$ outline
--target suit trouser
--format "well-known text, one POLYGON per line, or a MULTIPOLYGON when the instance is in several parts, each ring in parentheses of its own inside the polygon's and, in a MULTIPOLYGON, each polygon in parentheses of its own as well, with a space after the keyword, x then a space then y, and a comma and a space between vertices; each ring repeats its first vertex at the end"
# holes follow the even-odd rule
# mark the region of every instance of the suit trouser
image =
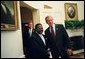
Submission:
POLYGON ((60 52, 60 51, 56 49, 52 49, 51 52, 53 58, 59 58, 60 55, 62 59, 63 58, 69 58, 68 53, 67 55, 66 51, 60 52))

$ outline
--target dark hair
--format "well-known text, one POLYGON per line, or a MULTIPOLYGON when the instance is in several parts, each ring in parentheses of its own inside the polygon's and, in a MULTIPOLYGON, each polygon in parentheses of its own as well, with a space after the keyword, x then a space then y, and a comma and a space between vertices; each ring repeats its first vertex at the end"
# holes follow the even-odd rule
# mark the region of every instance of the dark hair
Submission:
POLYGON ((49 15, 50 16, 46 16, 45 19, 45 20, 49 18, 49 17, 53 17, 49 15))
POLYGON ((49 15, 50 16, 46 16, 45 19, 46 23, 48 21, 46 20, 50 17, 53 17, 49 15))
POLYGON ((41 23, 37 23, 35 26, 35 31, 37 29, 38 25, 43 25, 41 23))

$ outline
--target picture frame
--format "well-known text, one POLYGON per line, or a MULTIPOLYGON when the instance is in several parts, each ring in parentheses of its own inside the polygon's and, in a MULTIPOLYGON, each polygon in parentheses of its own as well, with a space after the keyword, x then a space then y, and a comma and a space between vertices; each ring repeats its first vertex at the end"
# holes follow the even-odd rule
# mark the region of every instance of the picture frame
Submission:
POLYGON ((17 30, 18 28, 18 16, 17 5, 17 1, 1 1, 1 30, 10 30, 8 31, 13 30, 17 30))
POLYGON ((78 20, 78 14, 77 3, 66 3, 64 4, 65 10, 65 19, 68 20, 78 20))

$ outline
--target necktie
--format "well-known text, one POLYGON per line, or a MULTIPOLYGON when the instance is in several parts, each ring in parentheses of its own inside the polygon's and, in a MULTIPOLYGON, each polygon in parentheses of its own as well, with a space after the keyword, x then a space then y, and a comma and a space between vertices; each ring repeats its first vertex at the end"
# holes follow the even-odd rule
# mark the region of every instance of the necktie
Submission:
POLYGON ((55 39, 55 35, 52 25, 51 27, 51 34, 53 39, 55 39))

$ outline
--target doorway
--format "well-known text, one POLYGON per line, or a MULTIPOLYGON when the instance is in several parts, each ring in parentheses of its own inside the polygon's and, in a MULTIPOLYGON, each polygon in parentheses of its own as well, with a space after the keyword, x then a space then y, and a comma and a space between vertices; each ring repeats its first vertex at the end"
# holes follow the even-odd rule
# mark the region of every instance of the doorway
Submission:
POLYGON ((26 53, 25 44, 26 42, 24 41, 28 38, 26 38, 27 33, 26 35, 24 32, 29 32, 25 29, 28 27, 28 22, 31 22, 29 21, 33 22, 33 26, 37 23, 38 23, 40 19, 38 18, 40 18, 39 14, 39 10, 35 8, 34 8, 28 4, 24 3, 26 2, 20 1, 20 8, 21 18, 21 22, 22 30, 21 28, 22 32, 22 37, 23 41, 22 39, 23 43, 23 49, 25 55, 26 53), (27 27, 26 28, 26 26, 27 26, 27 27))
POLYGON ((26 53, 26 49, 25 45, 26 47, 26 43, 27 37, 26 39, 27 34, 24 32, 28 32, 27 27, 28 29, 28 22, 32 21, 33 23, 33 17, 32 12, 29 8, 25 7, 20 7, 21 19, 22 32, 23 45, 23 50, 25 55, 26 53))

